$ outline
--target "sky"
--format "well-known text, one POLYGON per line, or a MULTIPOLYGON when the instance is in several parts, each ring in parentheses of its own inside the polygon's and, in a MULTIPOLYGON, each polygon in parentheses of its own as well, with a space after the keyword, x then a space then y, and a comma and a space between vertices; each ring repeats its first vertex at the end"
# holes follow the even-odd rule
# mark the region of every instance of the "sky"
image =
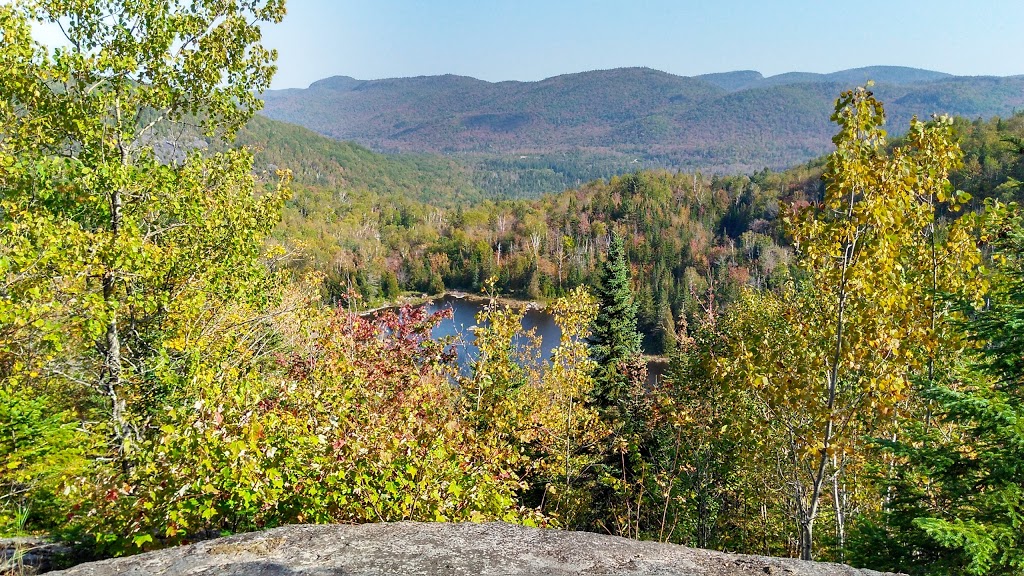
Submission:
POLYGON ((315 80, 336 75, 372 79, 453 73, 491 81, 511 80, 532 81, 566 73, 631 66, 645 66, 684 76, 735 70, 757 70, 767 76, 790 71, 828 72, 869 65, 903 65, 963 75, 1024 75, 1024 0, 663 0, 287 0, 288 15, 283 23, 265 28, 264 44, 279 50, 279 69, 273 88, 305 87, 315 80))
MULTIPOLYGON (((960 75, 1024 75, 1024 0, 415 0, 286 0, 288 14, 282 24, 264 26, 264 45, 278 50, 278 70, 272 88, 303 88, 318 79, 339 75, 370 79, 446 74, 464 75, 490 81, 534 81, 562 74, 640 65, 683 76, 738 70, 757 70, 766 76, 793 71, 825 73, 870 65, 896 65, 929 69, 960 75)), ((53 45, 63 40, 58 29, 39 27, 35 33, 42 42, 53 45)))

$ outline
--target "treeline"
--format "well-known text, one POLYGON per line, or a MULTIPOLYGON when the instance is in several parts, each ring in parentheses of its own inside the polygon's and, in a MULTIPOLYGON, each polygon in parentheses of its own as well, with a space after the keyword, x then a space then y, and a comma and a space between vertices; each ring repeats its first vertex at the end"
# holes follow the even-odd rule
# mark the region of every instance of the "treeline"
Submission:
POLYGON ((493 198, 506 198, 513 199, 534 198, 554 192, 578 187, 587 182, 633 172, 647 164, 640 162, 638 158, 617 153, 603 153, 580 150, 529 154, 509 154, 501 156, 494 156, 463 154, 458 156, 459 160, 472 168, 472 177, 475 184, 493 198))
POLYGON ((785 276, 790 256, 777 222, 780 198, 802 199, 818 185, 805 185, 803 171, 777 175, 766 171, 751 177, 715 177, 664 172, 645 172, 593 182, 574 190, 534 200, 490 200, 448 208, 390 195, 308 187, 300 189, 286 207, 283 221, 275 235, 281 243, 302 253, 305 260, 299 267, 325 271, 329 292, 339 299, 351 290, 358 292, 365 305, 392 299, 404 292, 437 293, 447 288, 479 293, 486 279, 495 275, 500 292, 528 299, 553 299, 579 286, 596 286, 596 271, 616 227, 628 233, 627 254, 637 273, 642 330, 650 336, 646 348, 657 354, 668 349, 675 318, 696 310, 694 296, 713 284, 725 301, 747 282, 764 287, 775 285, 785 276))

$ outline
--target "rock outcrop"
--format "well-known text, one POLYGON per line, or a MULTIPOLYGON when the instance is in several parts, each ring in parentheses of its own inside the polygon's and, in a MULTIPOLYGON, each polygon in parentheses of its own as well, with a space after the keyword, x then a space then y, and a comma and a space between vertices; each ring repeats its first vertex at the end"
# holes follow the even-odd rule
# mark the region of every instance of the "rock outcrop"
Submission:
POLYGON ((25 575, 31 575, 48 571, 66 555, 70 553, 70 549, 60 544, 51 542, 45 539, 34 537, 0 538, 0 576, 5 576, 9 574, 20 576, 25 575))
POLYGON ((668 544, 637 541, 590 533, 530 528, 502 523, 470 524, 429 524, 404 522, 392 524, 289 526, 258 533, 245 534, 124 558, 84 564, 55 574, 104 576, 179 575, 323 576, 444 575, 608 575, 765 576, 867 576, 881 573, 835 564, 721 553, 668 544))

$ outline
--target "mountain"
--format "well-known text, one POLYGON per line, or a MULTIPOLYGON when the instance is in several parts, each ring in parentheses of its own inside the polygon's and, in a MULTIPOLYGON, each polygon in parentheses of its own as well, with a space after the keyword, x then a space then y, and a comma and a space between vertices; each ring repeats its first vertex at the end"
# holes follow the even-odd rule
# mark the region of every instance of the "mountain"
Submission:
POLYGON ((871 80, 877 83, 903 85, 940 80, 953 77, 952 75, 940 72, 906 67, 890 66, 872 66, 841 71, 828 74, 801 72, 792 72, 766 77, 755 71, 739 71, 701 75, 696 77, 709 82, 731 92, 756 87, 777 86, 806 83, 833 83, 862 85, 871 80))
POLYGON ((665 167, 722 173, 792 166, 829 151, 834 128, 828 120, 839 92, 874 79, 874 90, 887 106, 894 134, 905 130, 909 117, 945 113, 974 117, 1005 116, 1024 106, 1024 77, 963 77, 913 68, 879 66, 822 74, 795 72, 766 77, 752 70, 684 77, 646 68, 629 68, 568 74, 534 82, 491 82, 451 75, 364 81, 342 76, 320 80, 307 88, 265 92, 265 116, 303 126, 336 139, 351 140, 378 151, 462 154, 473 163, 497 162, 514 168, 519 159, 535 162, 539 156, 559 180, 598 178, 606 171, 621 172, 621 167, 665 167), (558 156, 571 157, 572 167, 561 164, 558 156))

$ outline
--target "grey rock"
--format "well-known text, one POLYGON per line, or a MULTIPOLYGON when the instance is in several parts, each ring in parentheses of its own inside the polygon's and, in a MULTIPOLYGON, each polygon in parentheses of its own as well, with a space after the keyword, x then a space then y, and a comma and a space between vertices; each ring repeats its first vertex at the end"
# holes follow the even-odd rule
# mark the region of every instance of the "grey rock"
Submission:
POLYGON ((327 576, 440 575, 634 575, 723 576, 727 575, 830 576, 867 576, 881 573, 835 564, 731 554, 589 533, 530 528, 503 523, 457 524, 403 522, 391 524, 292 526, 229 537, 129 557, 85 564, 55 574, 104 576, 179 575, 327 576))
POLYGON ((9 574, 18 576, 36 574, 48 571, 64 556, 70 552, 69 548, 60 544, 51 542, 42 538, 32 537, 0 538, 0 575, 5 576, 9 574))

